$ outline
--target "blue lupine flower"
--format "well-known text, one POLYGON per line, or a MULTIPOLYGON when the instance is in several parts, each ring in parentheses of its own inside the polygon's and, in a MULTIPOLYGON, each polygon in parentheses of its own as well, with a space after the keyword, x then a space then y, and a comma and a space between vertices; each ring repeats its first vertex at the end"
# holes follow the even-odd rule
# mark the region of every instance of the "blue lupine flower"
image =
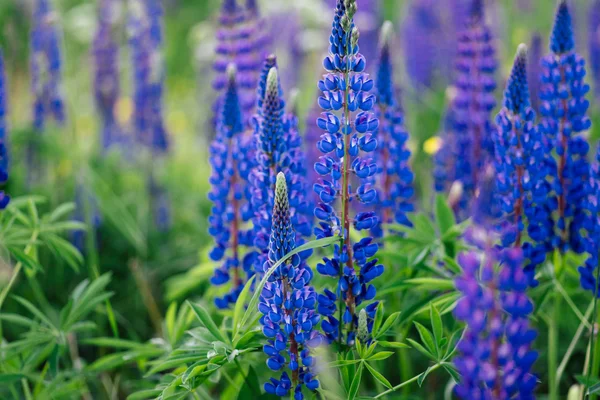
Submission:
POLYGON ((467 323, 467 327, 458 346, 458 354, 453 361, 462 378, 454 390, 457 396, 463 399, 505 399, 514 398, 531 399, 536 385, 536 378, 531 373, 531 368, 537 357, 537 353, 531 349, 531 345, 537 334, 529 325, 528 316, 533 310, 533 305, 525 293, 528 286, 526 277, 523 271, 523 257, 521 248, 514 248, 499 250, 487 245, 482 255, 475 250, 459 255, 459 262, 464 272, 455 280, 456 287, 462 294, 454 311, 456 318, 467 323), (501 271, 496 272, 494 268, 497 263, 501 271))
MULTIPOLYGON (((7 109, 8 103, 8 87, 6 73, 5 75, 4 59, 2 51, 0 49, 0 184, 4 185, 8 179, 9 165, 7 146, 6 142, 8 134, 7 109)), ((2 190, 0 190, 0 210, 5 209, 10 201, 10 197, 2 190)))
POLYGON ((459 181, 462 185, 463 195, 458 207, 458 219, 466 218, 468 209, 478 183, 478 175, 491 160, 493 153, 493 144, 490 138, 493 129, 490 119, 490 113, 495 106, 494 92, 496 85, 494 76, 497 66, 490 28, 485 24, 483 12, 483 5, 481 0, 472 0, 471 10, 466 29, 459 34, 456 87, 457 91, 454 101, 455 111, 455 126, 452 131, 455 163, 453 176, 449 177, 450 182, 459 181))
MULTIPOLYGON (((255 271, 261 273, 267 256, 266 252, 271 231, 271 220, 272 216, 270 211, 273 207, 276 178, 278 173, 283 172, 290 184, 289 188, 291 195, 290 201, 292 224, 295 231, 304 236, 310 236, 311 227, 307 216, 305 171, 302 165, 303 160, 302 143, 297 128, 297 118, 292 114, 284 115, 284 103, 276 65, 275 56, 270 56, 266 59, 264 71, 269 68, 268 75, 263 74, 258 86, 258 111, 254 119, 256 147, 256 165, 250 174, 250 184, 252 188, 252 194, 250 199, 254 213, 253 219, 254 227, 254 244, 259 253, 255 263, 255 271)), ((310 252, 303 255, 309 256, 310 252)))
POLYGON ((578 268, 580 275, 580 281, 582 288, 590 291, 600 298, 599 287, 596 277, 599 260, 600 244, 600 204, 599 200, 600 196, 600 144, 596 151, 595 160, 591 167, 589 185, 587 190, 589 194, 588 195, 586 207, 590 214, 588 218, 585 222, 588 233, 585 243, 588 257, 584 265, 578 268))
POLYGON ((540 99, 539 99, 541 87, 540 83, 541 69, 541 63, 543 48, 543 40, 541 34, 535 33, 532 38, 528 53, 529 62, 527 68, 527 77, 529 86, 531 101, 531 106, 536 113, 539 113, 540 109, 540 99))
POLYGON ((62 64, 61 37, 57 23, 57 15, 52 9, 50 0, 36 0, 34 6, 32 28, 30 36, 31 48, 31 57, 30 61, 31 71, 31 83, 34 96, 33 109, 33 125, 36 130, 43 130, 46 124, 46 119, 51 118, 60 125, 65 123, 65 108, 62 87, 62 64))
POLYGON ((590 6, 589 15, 588 40, 590 68, 594 81, 594 91, 596 99, 600 99, 600 0, 594 0, 590 6))
POLYGON ((119 58, 119 46, 115 38, 116 16, 116 4, 114 0, 101 0, 98 7, 98 26, 92 47, 92 54, 94 61, 95 72, 94 79, 94 90, 96 105, 102 120, 102 143, 105 150, 122 139, 122 132, 115 115, 115 107, 120 95, 119 58))
MULTIPOLYGON (((378 121, 371 111, 375 103, 375 97, 369 93, 375 84, 364 72, 366 63, 358 48, 358 30, 354 25, 353 18, 356 12, 356 0, 338 0, 330 38, 329 54, 325 57, 323 64, 327 72, 318 83, 321 94, 317 102, 324 111, 316 123, 323 132, 317 147, 323 155, 315 165, 315 171, 322 177, 313 187, 321 201, 313 213, 320 222, 315 231, 317 238, 339 236, 340 244, 335 246, 333 257, 324 259, 317 267, 319 273, 339 279, 336 293, 328 292, 319 296, 319 309, 326 318, 321 325, 330 341, 337 340, 353 346, 356 330, 358 305, 374 299, 376 291, 371 281, 383 273, 383 267, 373 258, 379 246, 368 236, 353 244, 350 232, 351 226, 358 231, 370 230, 376 226, 378 219, 374 209, 350 215, 352 201, 361 203, 366 207, 376 201, 377 193, 370 183, 379 169, 368 155, 376 149, 377 143, 373 133, 378 128, 378 121), (336 309, 335 300, 338 296, 343 308, 339 310, 342 321, 337 320, 334 314, 336 309), (351 181, 357 184, 357 188, 352 188, 351 181), (339 203, 339 210, 334 208, 339 203)), ((366 308, 371 319, 376 309, 371 305, 366 308)))
POLYGON ((589 175, 589 164, 586 158, 590 146, 580 133, 590 129, 592 123, 586 114, 590 103, 584 98, 590 87, 583 81, 586 74, 584 59, 576 54, 570 13, 565 0, 561 0, 557 9, 555 22, 550 41, 551 53, 542 60, 543 67, 541 97, 542 102, 541 111, 542 118, 539 128, 544 138, 548 156, 546 162, 550 174, 553 193, 548 199, 546 206, 549 212, 556 212, 557 217, 555 234, 550 236, 547 241, 548 249, 557 249, 563 253, 569 249, 580 254, 586 249, 582 234, 586 214, 585 207, 589 175), (557 163, 551 155, 555 153, 558 158, 557 163))
POLYGON ((525 257, 529 260, 526 269, 529 282, 535 285, 535 267, 544 261, 546 250, 546 238, 552 234, 552 226, 545 205, 550 188, 546 178, 549 172, 545 167, 545 148, 540 134, 535 125, 535 113, 531 107, 527 76, 527 50, 523 43, 518 49, 513 68, 506 87, 503 107, 496 118, 497 130, 493 136, 495 148, 495 161, 497 193, 503 213, 506 217, 505 235, 502 240, 503 247, 523 247, 525 257), (523 234, 526 225, 530 240, 525 242, 523 234))
MULTIPOLYGON (((377 158, 380 162, 380 170, 377 176, 378 192, 378 209, 380 222, 385 223, 396 222, 407 226, 411 225, 406 214, 414 210, 411 200, 414 193, 413 184, 413 174, 409 165, 410 151, 406 146, 409 135, 404 126, 402 110, 395 98, 395 89, 393 81, 393 69, 390 51, 390 41, 392 33, 392 24, 387 20, 382 27, 381 36, 379 62, 376 79, 377 98, 376 107, 377 116, 380 122, 376 135, 377 139, 377 158)), ((383 233, 379 223, 373 233, 379 236, 383 233)))
MULTIPOLYGON (((321 343, 322 338, 316 329, 321 317, 315 311, 317 295, 310 283, 313 273, 300 256, 294 255, 275 270, 269 278, 262 291, 258 308, 263 315, 260 321, 263 326, 263 333, 268 339, 262 350, 268 355, 267 366, 274 371, 289 369, 292 378, 284 371, 280 379, 273 378, 264 385, 266 392, 283 397, 288 395, 293 388, 295 399, 303 399, 302 386, 306 386, 311 391, 317 390, 319 384, 314 371, 315 360, 310 351, 321 343)), ((269 270, 274 264, 295 248, 297 235, 293 227, 287 187, 284 173, 279 172, 276 178, 272 224, 268 248, 268 258, 265 264, 265 271, 269 270)))
POLYGON ((244 191, 247 182, 249 171, 244 155, 246 149, 242 134, 243 130, 242 114, 235 77, 235 68, 232 64, 228 69, 229 80, 222 103, 217 126, 217 134, 210 148, 210 163, 212 167, 212 173, 210 178, 211 190, 208 197, 212 201, 213 205, 209 219, 209 232, 216 243, 210 253, 211 260, 221 262, 210 282, 215 285, 221 285, 231 281, 231 291, 223 297, 214 300, 218 308, 226 308, 230 305, 235 303, 245 281, 242 273, 251 276, 253 260, 242 259, 242 248, 252 246, 252 235, 248 235, 242 232, 242 225, 250 218, 242 213, 246 197, 244 191))

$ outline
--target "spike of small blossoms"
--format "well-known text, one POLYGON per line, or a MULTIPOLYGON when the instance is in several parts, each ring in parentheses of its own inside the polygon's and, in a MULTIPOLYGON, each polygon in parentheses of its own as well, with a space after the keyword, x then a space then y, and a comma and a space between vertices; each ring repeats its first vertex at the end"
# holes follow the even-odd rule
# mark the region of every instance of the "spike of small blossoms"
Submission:
POLYGON ((210 148, 210 163, 212 167, 212 173, 210 178, 211 190, 208 197, 212 201, 213 205, 209 219, 209 232, 216 242, 210 253, 210 259, 222 262, 221 266, 215 270, 211 283, 215 285, 222 285, 231 281, 230 291, 224 296, 216 299, 215 303, 218 308, 225 308, 235 303, 243 287, 245 280, 242 274, 252 276, 251 264, 242 263, 242 248, 252 246, 252 240, 251 235, 247 235, 241 230, 242 226, 248 219, 241 213, 245 203, 244 189, 249 175, 248 165, 244 162, 245 142, 242 137, 243 127, 242 116, 235 76, 235 68, 232 64, 228 69, 229 80, 219 115, 217 127, 217 134, 210 148))
POLYGON ((553 193, 549 197, 547 205, 549 212, 556 211, 557 219, 555 226, 556 230, 548 239, 548 249, 558 249, 561 253, 570 249, 577 253, 583 252, 585 248, 582 232, 585 219, 585 204, 587 200, 586 188, 589 177, 589 164, 587 160, 589 145, 581 134, 591 128, 591 122, 586 114, 590 103, 585 97, 590 87, 583 81, 586 74, 584 59, 576 53, 570 12, 565 1, 561 0, 558 6, 554 27, 550 40, 551 53, 542 59, 543 67, 541 97, 542 102, 541 111, 542 118, 539 128, 546 142, 547 160, 553 193), (557 163, 553 156, 554 152, 558 158, 557 163))
POLYGON ((379 64, 376 79, 377 99, 375 107, 377 116, 379 120, 379 127, 375 134, 377 141, 376 159, 380 160, 380 171, 377 175, 377 197, 379 217, 379 223, 373 233, 378 236, 382 235, 381 223, 395 222, 404 225, 411 226, 406 213, 412 212, 414 209, 411 199, 414 193, 413 184, 413 174, 409 165, 410 151, 406 146, 409 136, 403 124, 404 117, 401 108, 395 98, 393 78, 393 69, 390 51, 390 41, 393 33, 392 22, 386 21, 381 29, 379 64))
POLYGON ((115 109, 120 93, 119 60, 119 46, 115 38, 115 34, 117 13, 115 0, 100 0, 98 8, 98 27, 92 44, 92 56, 94 60, 94 91, 97 109, 102 119, 102 143, 104 150, 121 140, 121 129, 115 115, 115 109))
MULTIPOLYGON (((0 184, 4 185, 8 179, 8 161, 8 154, 6 142, 8 134, 7 110, 8 102, 8 90, 7 77, 5 73, 5 67, 3 54, 0 49, 0 184)), ((10 197, 2 190, 0 190, 0 210, 5 209, 10 201, 10 197)))
POLYGON ((580 282, 583 289, 591 291, 596 297, 600 297, 600 282, 598 282, 598 268, 600 249, 600 153, 600 145, 598 145, 596 151, 595 159, 591 167, 589 184, 588 188, 587 209, 589 213, 589 217, 586 221, 586 228, 588 232, 588 236, 585 242, 588 257, 583 266, 578 267, 580 275, 580 282))
MULTIPOLYGON (((283 397, 288 395, 293 390, 295 399, 303 399, 302 385, 314 392, 319 385, 312 368, 315 366, 315 360, 311 355, 311 350, 321 343, 322 337, 315 328, 321 319, 315 310, 317 294, 310 284, 313 274, 310 268, 302 261, 301 257, 296 254, 276 268, 270 276, 261 294, 258 308, 263 315, 260 320, 263 327, 263 333, 268 339, 262 350, 268 355, 267 366, 274 371, 284 370, 280 379, 272 378, 264 386, 266 392, 283 397), (286 366, 291 374, 291 380, 286 370, 286 366)), ((285 175, 281 171, 276 178, 271 234, 269 242, 268 259, 265 265, 266 272, 296 247, 295 240, 296 236, 292 224, 290 207, 285 175)))
POLYGON ((456 161, 454 176, 450 177, 450 182, 461 181, 463 188, 463 197, 458 206, 458 219, 464 219, 474 195, 478 182, 478 173, 483 170, 485 165, 492 160, 493 146, 491 139, 492 125, 490 119, 490 114, 495 105, 494 92, 496 85, 494 76, 497 66, 490 28, 486 25, 481 0, 473 0, 471 7, 471 13, 465 30, 459 34, 458 42, 457 77, 456 82, 457 94, 454 102, 455 108, 456 123, 453 130, 453 140, 456 144, 454 157, 456 161))
POLYGON ((590 6, 589 15, 588 40, 589 52, 589 57, 591 73, 594 80, 594 92, 596 99, 600 99, 600 0, 593 0, 590 6))
POLYGON ((531 107, 527 76, 527 48, 523 43, 518 49, 513 68, 506 87, 503 107, 496 118, 497 131, 493 135, 495 151, 496 185, 502 211, 508 221, 502 241, 503 247, 522 247, 525 258, 529 260, 525 268, 530 284, 535 285, 535 267, 543 262, 547 251, 545 241, 552 231, 551 217, 544 206, 550 190, 546 177, 549 171, 544 167, 545 151, 541 135, 534 125, 535 121, 535 113, 531 107), (527 224, 527 235, 532 240, 525 240, 523 233, 527 224))
MULTIPOLYGON (((372 229, 378 223, 375 211, 365 211, 350 215, 352 201, 362 203, 366 208, 376 200, 376 190, 370 186, 378 167, 368 155, 376 149, 378 143, 372 133, 378 126, 378 121, 371 112, 376 98, 369 93, 375 83, 364 73, 365 61, 358 48, 358 29, 354 26, 353 17, 356 12, 356 0, 338 0, 330 38, 329 55, 325 57, 323 64, 327 72, 317 85, 322 93, 317 102, 324 111, 317 121, 318 127, 324 131, 316 147, 324 154, 315 165, 315 170, 322 178, 313 186, 321 201, 315 209, 315 216, 320 222, 315 231, 317 238, 340 236, 340 244, 335 246, 333 258, 325 258, 316 266, 319 273, 339 279, 336 293, 328 290, 319 297, 319 311, 325 318, 321 326, 330 341, 337 340, 348 345, 353 345, 356 333, 358 306, 375 298, 376 290, 371 281, 383 273, 383 267, 373 258, 379 246, 368 236, 353 244, 349 229, 360 231, 372 229), (355 190, 350 184, 351 180, 359 183, 355 190), (337 308, 339 315, 334 317, 337 308)), ((371 319, 374 315, 377 303, 367 305, 367 313, 371 319)))

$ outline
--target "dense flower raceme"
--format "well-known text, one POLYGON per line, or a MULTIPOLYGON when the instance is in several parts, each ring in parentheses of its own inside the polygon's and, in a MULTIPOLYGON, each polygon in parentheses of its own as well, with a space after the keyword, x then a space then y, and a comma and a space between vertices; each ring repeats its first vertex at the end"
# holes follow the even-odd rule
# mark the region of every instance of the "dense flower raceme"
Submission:
MULTIPOLYGON (((7 98, 8 94, 7 79, 5 74, 4 59, 2 51, 0 49, 0 184, 5 184, 8 179, 8 154, 6 141, 8 134, 7 110, 8 100, 7 98)), ((2 190, 0 190, 0 210, 5 209, 11 198, 2 190)))
POLYGON ((462 186, 462 198, 458 205, 458 219, 465 219, 471 203, 478 183, 478 173, 484 169, 484 165, 492 160, 493 152, 493 145, 490 138, 493 129, 490 119, 491 110, 495 107, 494 91, 496 87, 494 75, 497 67, 490 29, 485 23, 482 0, 473 0, 471 10, 465 30, 459 34, 456 86, 457 90, 454 101, 455 111, 455 126, 451 132, 452 136, 451 141, 455 143, 453 157, 455 161, 453 173, 448 176, 450 182, 459 181, 462 186))
MULTIPOLYGON (((325 318, 322 322, 322 328, 329 340, 338 340, 349 345, 354 345, 358 312, 357 307, 366 301, 374 299, 376 291, 371 282, 383 273, 383 266, 378 264, 376 259, 372 259, 379 247, 369 236, 352 244, 350 231, 351 227, 358 231, 369 230, 377 225, 376 211, 359 211, 353 218, 349 215, 352 201, 359 201, 365 208, 377 200, 377 192, 370 184, 378 170, 377 164, 367 155, 376 149, 377 143, 372 133, 378 126, 378 121, 370 111, 375 104, 375 97, 369 93, 375 83, 364 73, 365 59, 358 51, 358 29, 354 26, 353 17, 356 12, 355 0, 338 0, 330 38, 330 51, 323 64, 327 72, 318 85, 321 92, 318 102, 324 111, 317 121, 318 126, 324 131, 317 145, 323 155, 315 165, 315 169, 322 178, 313 186, 321 201, 315 209, 315 216, 320 222, 315 231, 317 238, 340 235, 340 245, 335 246, 333 258, 325 258, 316 266, 319 273, 339 279, 335 292, 327 290, 319 296, 319 311, 325 318), (352 188, 350 181, 358 182, 358 187, 352 188), (334 316, 337 309, 342 322, 334 316), (338 311, 338 297, 342 306, 338 311)), ((366 307, 370 318, 374 315, 376 303, 371 303, 366 307)))
POLYGON ((600 287, 599 282, 597 282, 597 278, 600 247, 600 154, 600 146, 598 146, 596 152, 595 160, 591 167, 590 179, 588 188, 587 209, 590 214, 589 219, 586 220, 586 226, 588 233, 585 243, 588 257, 584 265, 579 267, 581 285, 585 290, 589 290, 597 296, 600 297, 599 291, 600 287))
POLYGON ((409 165, 410 152, 406 146, 409 136, 403 124, 403 114, 401 108, 396 99, 391 56, 390 40, 392 36, 392 24, 387 20, 382 29, 381 36, 379 62, 376 78, 377 99, 375 107, 377 116, 379 120, 379 126, 375 134, 377 141, 376 157, 379 162, 380 171, 377 175, 377 198, 379 223, 373 232, 379 236, 383 234, 380 224, 394 222, 410 226, 407 214, 415 209, 411 201, 414 192, 413 185, 413 174, 409 165))
POLYGON ((213 83, 214 89, 219 93, 215 105, 215 112, 219 109, 223 94, 227 84, 226 68, 231 63, 236 64, 238 71, 239 93, 244 121, 248 121, 253 114, 256 106, 255 92, 263 60, 267 54, 266 49, 268 42, 265 30, 265 23, 258 14, 256 2, 248 1, 246 7, 240 5, 237 0, 223 0, 217 33, 216 57, 213 66, 216 73, 213 83))
POLYGON ((542 118, 539 129, 546 142, 548 155, 547 160, 547 167, 550 173, 553 194, 548 198, 547 209, 556 212, 557 218, 554 235, 549 236, 548 247, 563 252, 569 249, 577 253, 582 253, 585 249, 582 230, 585 224, 589 164, 586 158, 589 150, 589 145, 581 133, 591 128, 591 121, 586 114, 590 103, 584 98, 590 87, 583 81, 586 74, 585 62, 574 50, 574 38, 570 12, 564 0, 559 3, 550 43, 551 54, 543 58, 543 65, 541 98, 542 102, 541 111, 542 118), (554 160, 553 155, 557 155, 558 161, 554 160))
POLYGON ((34 96, 33 111, 34 129, 41 130, 46 126, 46 119, 50 118, 61 125, 65 122, 65 107, 62 89, 62 69, 63 65, 61 45, 61 35, 58 28, 58 17, 51 6, 50 0, 36 0, 34 6, 32 27, 30 36, 31 54, 30 62, 31 66, 31 83, 34 96))
POLYGON ((121 134, 121 129, 115 115, 115 107, 120 95, 119 58, 119 46, 116 40, 117 4, 116 0, 100 0, 98 8, 98 27, 93 41, 92 52, 94 63, 94 90, 96 105, 102 119, 102 143, 105 150, 122 139, 121 134))
POLYGON ((600 0, 593 0, 590 6, 589 15, 588 39, 590 68, 594 81, 594 91, 596 99, 600 99, 600 0))
POLYGON ((537 353, 531 349, 531 345, 537 334, 529 325, 528 316, 533 311, 533 305, 525 293, 528 286, 527 279, 523 271, 523 257, 521 248, 514 248, 499 250, 487 245, 484 251, 473 250, 459 255, 459 262, 464 272, 455 280, 456 288, 462 293, 454 312, 457 319, 466 322, 467 327, 458 346, 458 354, 453 361, 462 378, 454 390, 461 399, 508 399, 512 398, 533 399, 533 394, 536 384, 536 378, 531 373, 531 368, 537 357, 537 353), (497 263, 499 271, 494 271, 497 263))
POLYGON ((210 280, 213 285, 221 285, 230 282, 230 291, 224 296, 214 300, 218 308, 226 308, 236 301, 247 277, 252 275, 253 258, 244 255, 244 250, 252 246, 253 236, 242 230, 242 225, 249 220, 250 215, 241 211, 247 206, 245 192, 250 171, 249 164, 245 161, 246 143, 243 139, 243 121, 235 75, 235 68, 232 64, 228 69, 229 80, 217 122, 217 134, 210 147, 210 161, 212 172, 210 179, 211 189, 209 197, 213 204, 209 221, 209 232, 216 242, 210 253, 210 259, 221 263, 210 280))
POLYGON ((250 173, 251 196, 250 200, 254 214, 253 218, 254 228, 254 244, 259 253, 255 263, 255 272, 262 273, 264 264, 267 256, 266 252, 271 231, 271 211, 274 205, 274 196, 277 173, 283 172, 289 182, 291 219, 294 230, 304 236, 309 236, 311 232, 311 225, 306 215, 308 210, 305 194, 308 190, 305 178, 306 172, 302 164, 303 160, 302 142, 297 129, 296 117, 291 113, 284 115, 284 103, 274 56, 269 56, 265 63, 265 69, 269 68, 268 76, 259 82, 258 91, 259 100, 258 104, 259 110, 254 119, 256 147, 256 164, 250 173))
POLYGON ((497 131, 493 135, 495 150, 495 163, 497 192, 502 210, 506 220, 505 232, 502 242, 504 247, 523 247, 524 255, 529 261, 525 269, 530 283, 535 285, 535 267, 544 261, 546 253, 545 239, 553 232, 550 217, 545 205, 550 189, 546 179, 548 172, 545 166, 545 150, 540 132, 535 125, 535 113, 531 107, 527 76, 527 47, 522 44, 518 49, 513 68, 506 87, 503 106, 496 118, 497 131), (525 241, 523 232, 526 226, 531 241, 525 241))
MULTIPOLYGON (((311 350, 321 343, 322 338, 316 329, 320 317, 315 310, 317 296, 315 290, 310 284, 313 274, 311 270, 297 254, 277 267, 269 277, 260 297, 259 310, 263 315, 261 319, 264 334, 268 339, 263 349, 268 356, 267 364, 270 369, 278 371, 289 369, 291 378, 285 370, 279 379, 273 378, 264 385, 266 392, 283 397, 293 390, 295 399, 303 399, 302 385, 313 391, 320 386, 314 375, 315 360, 311 355, 311 350)), ((281 172, 277 174, 272 217, 272 226, 268 248, 268 259, 265 264, 265 272, 296 247, 296 233, 292 227, 291 213, 285 175, 281 172)))

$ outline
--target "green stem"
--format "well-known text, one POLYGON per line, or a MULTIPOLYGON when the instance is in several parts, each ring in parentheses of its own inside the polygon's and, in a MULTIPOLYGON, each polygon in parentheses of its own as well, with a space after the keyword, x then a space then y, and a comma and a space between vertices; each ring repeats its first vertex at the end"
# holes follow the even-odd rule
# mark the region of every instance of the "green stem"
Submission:
POLYGON ((556 378, 559 383, 566 368, 574 350, 582 335, 586 328, 590 325, 587 320, 590 318, 592 313, 594 309, 594 302, 592 302, 586 311, 585 315, 583 316, 584 320, 581 321, 575 334, 559 366, 557 372, 557 376, 556 378))
POLYGON ((22 377, 21 381, 24 394, 26 400, 33 400, 33 396, 32 395, 28 384, 26 379, 22 377))
POLYGON ((413 377, 410 379, 401 383, 401 384, 395 386, 373 397, 375 399, 381 398, 411 383, 416 381, 423 375, 427 373, 431 373, 439 368, 443 365, 443 363, 439 363, 434 365, 426 371, 413 377))

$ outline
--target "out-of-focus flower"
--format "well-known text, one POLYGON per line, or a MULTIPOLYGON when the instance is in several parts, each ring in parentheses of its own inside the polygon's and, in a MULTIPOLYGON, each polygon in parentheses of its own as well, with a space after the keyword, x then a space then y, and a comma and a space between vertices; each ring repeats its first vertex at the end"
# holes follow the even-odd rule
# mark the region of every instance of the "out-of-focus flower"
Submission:
POLYGON ((600 99, 600 0, 593 0, 590 6, 589 15, 588 40, 589 52, 589 57, 591 73, 594 80, 594 91, 596 99, 600 99))
MULTIPOLYGON (((0 184, 4 185, 8 179, 9 162, 8 157, 7 144, 6 142, 8 134, 7 109, 8 103, 8 87, 3 54, 0 49, 0 184)), ((0 190, 0 210, 5 209, 10 201, 10 197, 2 190, 0 190)))

